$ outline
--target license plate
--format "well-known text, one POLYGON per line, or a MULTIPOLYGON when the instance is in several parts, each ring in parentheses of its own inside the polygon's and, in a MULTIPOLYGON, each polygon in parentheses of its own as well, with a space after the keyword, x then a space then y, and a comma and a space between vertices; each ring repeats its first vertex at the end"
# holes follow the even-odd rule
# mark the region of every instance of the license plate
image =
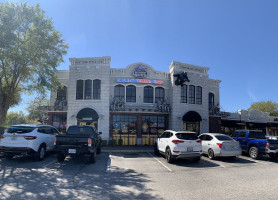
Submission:
POLYGON ((189 147, 188 146, 187 151, 193 151, 193 147, 189 147))
POLYGON ((76 153, 76 149, 70 149, 69 148, 68 153, 72 154, 75 154, 76 153))

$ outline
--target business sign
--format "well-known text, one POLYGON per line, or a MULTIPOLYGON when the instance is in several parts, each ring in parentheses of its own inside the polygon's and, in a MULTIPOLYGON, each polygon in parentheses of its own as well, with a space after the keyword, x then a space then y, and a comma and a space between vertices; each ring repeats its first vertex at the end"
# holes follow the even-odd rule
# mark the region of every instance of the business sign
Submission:
POLYGON ((135 83, 150 84, 163 85, 163 81, 154 80, 144 79, 117 79, 116 82, 119 83, 135 83))
POLYGON ((148 74, 147 69, 147 67, 143 67, 142 65, 138 65, 138 66, 134 68, 133 72, 133 76, 137 78, 146 78, 148 74))

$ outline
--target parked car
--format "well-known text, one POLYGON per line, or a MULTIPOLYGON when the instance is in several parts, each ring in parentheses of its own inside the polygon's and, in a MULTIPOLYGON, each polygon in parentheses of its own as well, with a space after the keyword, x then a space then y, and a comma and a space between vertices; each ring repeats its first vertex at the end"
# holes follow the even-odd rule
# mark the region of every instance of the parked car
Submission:
POLYGON ((96 161, 96 155, 97 153, 101 153, 101 146, 102 140, 100 136, 101 132, 100 133, 96 133, 92 126, 83 126, 73 125, 68 128, 65 135, 57 135, 54 142, 56 146, 55 149, 57 152, 57 159, 60 163, 64 161, 66 156, 69 155, 73 156, 86 155, 90 155, 89 160, 92 164, 96 161))
POLYGON ((266 136, 267 141, 268 141, 266 145, 266 154, 268 154, 270 158, 274 159, 278 157, 278 136, 266 136))
POLYGON ((262 156, 261 155, 266 153, 266 146, 268 141, 267 140, 264 133, 262 131, 258 130, 238 130, 233 133, 232 133, 231 137, 236 140, 240 142, 241 146, 243 152, 248 153, 249 153, 249 156, 254 159, 258 159, 262 156))
POLYGON ((204 133, 199 136, 199 137, 202 141, 202 150, 203 154, 207 154, 210 159, 214 159, 216 157, 224 157, 237 158, 235 157, 241 155, 242 151, 241 146, 240 148, 240 143, 232 138, 224 134, 218 133, 204 133))
POLYGON ((154 147, 154 153, 158 154, 159 153, 165 155, 167 162, 170 163, 179 158, 190 158, 197 162, 198 161, 200 160, 202 151, 201 140, 200 140, 195 132, 185 131, 180 131, 166 130, 156 139, 154 147))
POLYGON ((51 126, 47 125, 19 124, 21 125, 14 125, 8 128, 1 137, 0 144, 0 152, 3 152, 7 158, 11 158, 15 155, 24 154, 33 155, 36 160, 44 160, 46 152, 54 149, 54 140, 55 136, 59 134, 58 130, 51 126))

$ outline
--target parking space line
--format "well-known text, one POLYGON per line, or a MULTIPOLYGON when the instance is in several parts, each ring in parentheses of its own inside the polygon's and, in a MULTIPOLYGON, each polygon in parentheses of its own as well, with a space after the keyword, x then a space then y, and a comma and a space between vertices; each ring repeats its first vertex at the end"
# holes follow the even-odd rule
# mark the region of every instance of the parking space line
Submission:
POLYGON ((168 167, 165 165, 151 154, 152 153, 147 153, 153 158, 164 167, 170 172, 172 172, 172 170, 168 167))
POLYGON ((109 156, 107 163, 106 173, 108 173, 110 169, 111 163, 111 156, 112 158, 111 153, 110 151, 109 156))
POLYGON ((54 160, 49 163, 41 167, 44 168, 45 168, 50 165, 56 162, 58 160, 54 160))

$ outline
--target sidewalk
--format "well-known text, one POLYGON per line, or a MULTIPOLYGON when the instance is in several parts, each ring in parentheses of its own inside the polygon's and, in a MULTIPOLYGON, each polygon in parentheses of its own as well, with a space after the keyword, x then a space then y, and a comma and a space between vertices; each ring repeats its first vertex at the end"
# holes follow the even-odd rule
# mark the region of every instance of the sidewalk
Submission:
POLYGON ((146 146, 148 147, 140 146, 116 146, 112 147, 102 147, 102 152, 115 153, 152 153, 154 150, 152 146, 146 146))

